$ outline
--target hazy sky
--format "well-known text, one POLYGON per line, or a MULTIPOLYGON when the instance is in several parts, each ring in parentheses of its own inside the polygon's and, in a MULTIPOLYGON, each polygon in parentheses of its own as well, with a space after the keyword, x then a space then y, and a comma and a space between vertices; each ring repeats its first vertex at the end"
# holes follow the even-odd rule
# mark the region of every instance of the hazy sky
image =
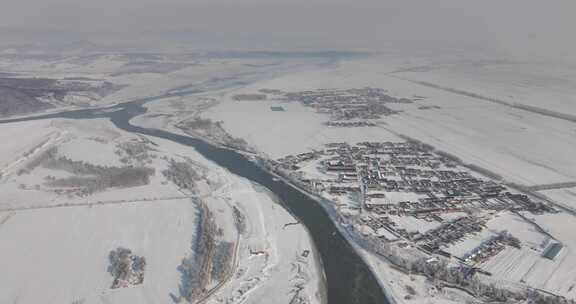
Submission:
POLYGON ((36 31, 104 32, 111 33, 154 32, 190 32, 243 39, 256 38, 284 40, 288 43, 312 43, 316 46, 362 48, 383 48, 392 44, 398 44, 423 48, 427 45, 473 45, 506 52, 521 52, 562 56, 576 52, 576 17, 576 1, 570 0, 335 0, 97 0, 2 0, 0 15, 0 28, 21 29, 36 31))

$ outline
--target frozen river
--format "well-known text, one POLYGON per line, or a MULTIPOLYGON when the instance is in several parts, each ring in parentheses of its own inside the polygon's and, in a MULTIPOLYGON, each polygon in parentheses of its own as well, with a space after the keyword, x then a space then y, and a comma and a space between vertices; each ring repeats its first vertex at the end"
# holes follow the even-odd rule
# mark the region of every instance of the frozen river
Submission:
POLYGON ((126 131, 161 138, 192 147, 208 159, 227 169, 231 172, 266 187, 282 200, 286 208, 300 220, 308 229, 320 254, 327 282, 328 304, 377 304, 388 303, 385 295, 376 278, 365 263, 343 235, 339 231, 324 208, 316 201, 284 182, 277 179, 270 173, 258 166, 243 155, 231 150, 214 146, 202 140, 157 129, 144 128, 130 124, 131 119, 146 112, 145 103, 163 98, 193 94, 198 91, 188 91, 141 99, 105 108, 80 110, 22 118, 2 120, 0 124, 23 121, 58 118, 79 119, 109 118, 116 127, 126 131))

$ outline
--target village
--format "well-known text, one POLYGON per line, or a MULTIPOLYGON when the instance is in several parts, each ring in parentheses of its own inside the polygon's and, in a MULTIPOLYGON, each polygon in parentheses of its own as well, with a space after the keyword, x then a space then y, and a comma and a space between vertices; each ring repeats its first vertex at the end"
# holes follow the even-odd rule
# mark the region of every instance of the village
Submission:
MULTIPOLYGON (((454 263, 491 275, 488 271, 482 270, 481 266, 507 248, 519 248, 532 241, 522 239, 514 234, 526 235, 523 231, 508 230, 504 227, 495 227, 494 221, 523 221, 523 214, 540 214, 556 212, 553 208, 526 195, 515 191, 500 183, 486 178, 462 165, 456 160, 422 143, 409 141, 405 142, 364 142, 353 145, 346 143, 327 144, 324 150, 309 152, 285 157, 276 162, 276 169, 312 193, 318 194, 334 203, 340 214, 349 219, 360 233, 383 242, 412 247, 424 255, 447 258, 454 263)), ((560 243, 548 239, 535 250, 541 258, 553 260, 563 247, 560 243)))
MULTIPOLYGON (((553 201, 505 176, 493 168, 448 149, 404 132, 392 132, 396 136, 379 136, 391 130, 391 124, 404 119, 416 111, 429 110, 434 111, 444 109, 434 104, 420 104, 426 97, 415 95, 409 98, 392 97, 396 93, 382 88, 364 87, 349 89, 277 90, 273 89, 248 90, 246 94, 234 95, 230 104, 258 105, 275 113, 269 115, 278 119, 273 125, 279 125, 300 111, 310 113, 298 107, 307 107, 316 112, 319 126, 310 129, 311 138, 304 149, 290 146, 301 144, 287 137, 287 144, 276 140, 274 146, 255 142, 277 155, 262 159, 263 165, 321 202, 341 228, 348 231, 355 241, 393 267, 408 275, 418 273, 435 282, 433 273, 443 273, 443 284, 456 285, 474 294, 485 287, 506 285, 502 290, 513 291, 507 296, 516 297, 536 288, 556 296, 571 292, 576 284, 564 285, 561 290, 552 281, 565 264, 572 263, 570 241, 563 236, 562 231, 551 227, 552 219, 565 217, 565 210, 553 201)), ((502 298, 490 293, 489 300, 502 301, 502 298)), ((279 127, 277 131, 289 132, 279 127)))
POLYGON ((374 126, 375 123, 362 121, 366 119, 379 119, 384 116, 392 115, 398 113, 385 105, 387 104, 402 103, 412 103, 412 100, 405 98, 397 98, 389 95, 385 89, 379 88, 363 87, 365 88, 339 89, 320 89, 307 91, 293 92, 284 92, 279 90, 267 89, 261 89, 259 94, 248 94, 235 96, 235 100, 244 100, 248 97, 252 100, 265 100, 268 94, 289 102, 300 102, 305 106, 314 108, 319 113, 328 114, 333 121, 326 123, 330 126, 337 127, 351 127, 374 126))

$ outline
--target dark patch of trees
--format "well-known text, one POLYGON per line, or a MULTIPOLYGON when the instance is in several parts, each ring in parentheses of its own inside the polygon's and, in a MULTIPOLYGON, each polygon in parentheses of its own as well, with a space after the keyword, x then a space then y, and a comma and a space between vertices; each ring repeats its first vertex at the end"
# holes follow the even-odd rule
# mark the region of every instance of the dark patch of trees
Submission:
POLYGON ((183 162, 179 162, 172 159, 171 158, 168 168, 162 171, 162 174, 170 181, 176 185, 180 188, 192 191, 195 189, 195 182, 200 179, 199 175, 191 164, 185 161, 183 162))
POLYGON ((114 279, 111 288, 114 289, 127 286, 128 285, 134 285, 141 284, 144 279, 144 274, 146 265, 146 261, 144 257, 137 256, 133 255, 130 249, 120 247, 110 252, 108 257, 109 261, 108 271, 114 279))

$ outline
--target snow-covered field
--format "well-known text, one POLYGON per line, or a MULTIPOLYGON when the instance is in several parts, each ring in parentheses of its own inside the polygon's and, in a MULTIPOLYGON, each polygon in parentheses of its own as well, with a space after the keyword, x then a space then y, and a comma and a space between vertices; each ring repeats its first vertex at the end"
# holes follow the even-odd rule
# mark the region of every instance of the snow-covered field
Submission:
POLYGON ((153 139, 155 143, 177 155, 185 154, 200 163, 207 168, 208 179, 212 185, 217 185, 216 189, 207 189, 206 198, 208 207, 218 216, 224 217, 220 220, 227 221, 229 225, 234 220, 225 216, 235 205, 245 217, 246 229, 240 236, 237 252, 237 264, 230 280, 223 285, 206 299, 206 303, 220 303, 223 299, 235 302, 258 303, 273 297, 282 302, 288 302, 298 295, 310 303, 324 303, 324 277, 318 257, 311 239, 303 225, 297 223, 296 219, 283 208, 270 193, 246 180, 233 175, 214 164, 205 160, 194 151, 174 143, 160 139, 153 139))
POLYGON ((0 126, 0 142, 3 143, 0 149, 0 178, 13 172, 17 166, 35 154, 44 150, 58 140, 61 136, 60 132, 56 129, 50 126, 50 122, 42 121, 37 121, 33 122, 26 122, 0 126))
POLYGON ((64 82, 74 80, 95 86, 107 82, 114 85, 116 89, 103 96, 76 94, 62 101, 54 102, 57 107, 51 111, 81 107, 110 105, 146 97, 161 95, 178 90, 188 91, 193 90, 215 89, 222 83, 236 82, 240 86, 247 78, 262 79, 275 74, 281 70, 299 69, 303 65, 313 64, 321 61, 321 59, 274 58, 273 56, 262 58, 221 58, 198 54, 132 54, 119 51, 103 53, 84 51, 76 54, 34 55, 15 56, 0 53, 0 71, 24 78, 28 77, 54 79, 64 82))
MULTIPOLYGON (((449 247, 446 251, 460 258, 464 258, 473 250, 486 241, 505 230, 522 241, 522 246, 527 250, 535 251, 535 255, 541 255, 546 246, 549 242, 550 238, 544 234, 536 231, 535 227, 518 216, 508 212, 503 212, 496 215, 486 223, 486 228, 476 234, 471 235, 449 247)), ((525 271, 528 269, 522 268, 520 271, 525 271)), ((491 258, 489 263, 494 262, 491 258)), ((493 259, 498 259, 498 257, 493 259)))
POLYGON ((551 199, 558 204, 570 209, 575 210, 576 208, 576 188, 563 188, 561 189, 557 189, 540 191, 538 192, 542 194, 551 199))
POLYGON ((208 299, 206 303, 218 303, 229 301, 233 303, 241 302, 246 303, 262 303, 274 298, 275 301, 288 303, 294 299, 300 298, 305 299, 305 303, 322 303, 326 301, 323 295, 324 282, 322 270, 312 242, 305 228, 300 224, 278 204, 270 199, 269 194, 262 189, 256 188, 245 180, 238 180, 227 186, 226 198, 229 202, 238 206, 247 216, 246 220, 247 228, 240 242, 238 269, 233 279, 208 299))
POLYGON ((486 224, 486 228, 477 234, 471 235, 444 250, 457 257, 464 258, 483 243, 489 240, 504 231, 519 239, 522 247, 518 248, 507 246, 500 252, 476 266, 492 274, 486 278, 497 284, 505 286, 518 286, 524 284, 564 296, 570 297, 574 296, 572 289, 576 282, 569 269, 576 263, 573 253, 573 238, 567 238, 565 231, 570 231, 570 227, 576 220, 570 215, 562 213, 557 214, 535 215, 526 213, 527 220, 516 214, 509 212, 504 212, 494 215, 486 224), (553 243, 561 243, 564 247, 554 259, 548 259, 543 256, 547 249, 553 243), (562 278, 562 283, 557 279, 562 278), (549 225, 554 222, 553 226, 549 225))
MULTIPOLYGON (((265 191, 207 161, 190 148, 162 140, 133 135, 116 129, 106 120, 80 121, 60 119, 0 126, 1 140, 15 144, 0 146, 2 201, 0 205, 0 258, 3 270, 0 274, 0 302, 35 303, 41 301, 55 303, 172 303, 181 295, 184 278, 180 268, 183 258, 200 259, 193 250, 198 231, 200 209, 205 208, 213 215, 219 241, 231 243, 234 247, 232 256, 225 256, 232 263, 221 280, 212 278, 202 296, 191 301, 218 302, 223 299, 246 303, 258 303, 271 298, 284 302, 324 303, 324 278, 320 262, 306 229, 265 191), (107 271, 109 252, 119 247, 129 248, 134 255, 146 258, 147 264, 143 284, 112 290, 113 276, 107 271), (78 179, 94 180, 97 176, 79 172, 98 172, 127 166, 155 169, 145 183, 133 186, 100 188, 87 194, 78 194, 78 179), (193 162, 204 169, 202 179, 193 193, 179 189, 163 173, 171 159, 193 162), (246 227, 241 232, 235 224, 236 214, 236 209, 244 218, 246 227), (141 148, 146 151, 145 155, 138 154, 141 148)), ((162 94, 174 90, 216 90, 276 74, 278 70, 298 67, 303 62, 253 58, 239 59, 204 59, 201 63, 190 57, 164 58, 159 66, 138 65, 128 56, 112 54, 61 58, 45 57, 12 60, 10 56, 0 58, 1 70, 35 77, 104 79, 124 88, 91 106, 102 105, 162 94)), ((152 127, 172 127, 173 120, 168 120, 152 127)), ((150 124, 158 119, 138 119, 150 124)), ((169 98, 156 104, 170 103, 169 98)))
MULTIPOLYGON (((1 184, 3 209, 12 209, 1 212, 0 239, 0 266, 3 270, 0 275, 0 302, 35 303, 39 302, 62 303, 123 303, 127 301, 143 302, 150 301, 158 303, 169 302, 169 292, 177 292, 180 276, 176 269, 191 247, 191 240, 195 232, 197 207, 189 198, 171 199, 153 199, 163 192, 152 184, 140 188, 114 189, 83 198, 62 196, 44 189, 22 190, 13 184, 41 183, 45 173, 67 178, 66 174, 54 174, 54 170, 41 168, 31 176, 20 175, 16 173, 49 148, 62 146, 64 155, 73 159, 99 165, 117 165, 118 161, 113 152, 105 150, 114 148, 114 140, 122 136, 103 121, 93 121, 88 123, 65 121, 45 121, 21 124, 0 126, 1 134, 21 133, 14 145, 3 145, 0 149, 7 160, 18 160, 9 164, 15 168, 5 172, 6 176, 1 184), (109 252, 119 247, 129 248, 136 254, 147 258, 147 269, 144 284, 138 288, 111 290, 112 277, 107 271, 109 252), (110 204, 94 204, 86 206, 65 206, 66 201, 81 205, 98 202, 110 202, 110 204), (128 201, 129 196, 138 193, 142 200, 128 201), (31 151, 29 148, 45 142, 45 147, 31 151), (58 140, 52 140, 52 134, 62 134, 58 140), (44 208, 53 205, 59 205, 52 208, 44 208)), ((171 196, 180 195, 173 186, 170 191, 171 196)))
MULTIPOLYGON (((311 303, 323 303, 323 274, 310 238, 306 230, 265 191, 207 161, 190 149, 164 140, 141 137, 119 131, 104 120, 77 121, 56 120, 0 125, 0 140, 11 144, 0 146, 0 302, 35 303, 39 302, 70 303, 172 303, 171 294, 178 294, 182 276, 178 269, 183 258, 193 255, 191 248, 195 236, 199 206, 190 197, 200 198, 215 216, 223 239, 235 244, 232 269, 224 282, 212 282, 205 303, 239 302, 246 303, 289 302, 299 296, 311 303), (84 197, 65 195, 45 186, 51 178, 64 179, 71 177, 69 172, 38 166, 32 175, 20 172, 45 151, 57 146, 59 155, 96 166, 123 166, 121 144, 145 139, 154 143, 150 158, 143 164, 156 170, 146 185, 110 188, 84 197), (112 276, 106 271, 109 251, 126 246, 136 255, 145 256, 148 263, 144 283, 133 287, 111 290, 112 276), (161 174, 170 158, 191 160, 207 170, 198 194, 182 192, 161 174), (246 217, 246 230, 240 233, 234 225, 234 207, 246 217)), ((278 67, 267 69, 268 61, 215 59, 202 62, 164 58, 161 66, 139 67, 119 54, 51 61, 31 59, 18 63, 0 57, 0 68, 7 71, 57 78, 72 77, 100 78, 125 87, 97 104, 109 104, 177 90, 209 89, 213 91, 193 96, 168 98, 148 104, 150 113, 133 121, 138 125, 176 131, 175 123, 197 115, 220 122, 231 136, 243 139, 259 153, 273 159, 323 148, 329 142, 400 141, 402 135, 417 139, 457 156, 465 162, 490 170, 508 181, 528 186, 576 181, 576 160, 570 154, 576 147, 576 125, 571 122, 414 82, 424 81, 514 103, 518 103, 572 113, 574 72, 567 67, 556 70, 538 70, 527 64, 518 67, 501 63, 487 63, 476 66, 468 62, 414 69, 410 72, 397 70, 414 65, 403 61, 374 58, 344 62, 338 66, 302 70, 281 76, 274 72, 278 67), (391 105, 399 114, 384 117, 373 127, 336 128, 324 125, 328 117, 298 103, 275 100, 257 101, 236 101, 233 95, 254 93, 261 89, 292 91, 325 88, 361 88, 367 86, 386 89, 391 96, 415 99, 414 103, 391 105), (254 82, 239 89, 221 89, 234 83, 235 87, 254 82), (275 106, 283 107, 284 111, 272 111, 275 106)), ((525 282, 532 286, 570 297, 575 297, 576 276, 572 272, 576 264, 572 252, 576 246, 570 232, 576 220, 569 214, 527 215, 544 229, 545 234, 515 215, 506 212, 488 221, 486 230, 446 249, 461 258, 486 240, 505 229, 522 240, 523 249, 507 248, 481 266, 503 282, 525 282), (549 239, 548 233, 565 246, 555 260, 546 260, 540 256, 549 239)), ((364 253, 384 287, 401 303, 462 303, 469 296, 453 290, 438 291, 421 277, 412 277, 399 272, 370 254, 364 253), (414 298, 406 301, 407 285, 417 290, 414 298)), ((576 197, 571 189, 541 191, 547 196, 571 207, 576 197)), ((425 231, 437 227, 438 223, 415 220, 404 224, 415 230, 425 231)), ((315 167, 304 169, 321 177, 315 167)), ((406 199, 390 196, 391 201, 406 199)))
POLYGON ((373 270, 380 283, 385 289, 387 294, 394 299, 393 303, 400 304, 442 304, 475 303, 476 299, 465 293, 456 289, 444 288, 440 290, 431 282, 422 276, 414 275, 410 275, 392 268, 389 263, 377 256, 364 250, 359 248, 359 251, 373 270), (414 295, 407 298, 409 294, 408 287, 414 289, 414 295))
MULTIPOLYGON (((322 144, 332 142, 346 142, 399 140, 397 135, 404 135, 432 145, 438 149, 459 157, 462 161, 491 171, 506 181, 529 186, 576 181, 576 161, 569 152, 576 150, 576 125, 572 122, 453 92, 423 85, 402 78, 409 76, 417 80, 426 80, 434 74, 433 80, 447 80, 442 85, 470 91, 488 97, 512 101, 569 113, 572 108, 572 84, 576 79, 573 69, 563 68, 556 80, 552 70, 540 71, 536 65, 523 64, 520 69, 514 71, 514 66, 486 63, 476 75, 465 77, 478 71, 468 62, 454 64, 458 74, 436 73, 434 69, 422 73, 422 79, 416 77, 420 72, 393 73, 403 64, 387 64, 372 58, 367 60, 345 62, 339 66, 296 73, 257 83, 219 98, 219 104, 205 112, 204 116, 216 120, 223 121, 223 127, 232 135, 246 140, 252 147, 271 158, 276 158, 322 148, 322 144), (261 101, 235 101, 231 95, 254 93, 261 89, 276 89, 289 92, 329 88, 360 88, 366 86, 384 88, 395 97, 416 98, 413 104, 389 105, 401 113, 382 118, 378 128, 347 128, 331 129, 321 124, 329 118, 297 103, 273 100, 261 101), (282 106, 285 111, 271 111, 271 106, 282 106), (459 77, 461 82, 449 82, 459 77), (555 99, 548 105, 547 99, 555 99)), ((566 296, 573 296, 573 280, 568 269, 572 269, 571 238, 556 237, 566 246, 554 261, 543 258, 542 254, 550 238, 530 224, 511 214, 505 213, 489 220, 487 229, 450 247, 447 251, 461 257, 505 229, 523 241, 522 249, 507 248, 481 267, 495 274, 493 279, 508 284, 523 283, 566 296)), ((541 191, 545 195, 566 205, 573 205, 574 197, 569 189, 541 191)), ((413 223, 414 228, 431 229, 422 223, 413 223)), ((557 216, 573 217, 567 214, 549 215, 550 221, 557 216)), ((569 229, 573 224, 565 223, 562 229, 569 229)), ((317 173, 313 167, 305 170, 317 173)))
POLYGON ((565 153, 576 148, 576 139, 571 133, 574 127, 571 123, 542 117, 497 105, 483 104, 470 99, 468 104, 463 105, 447 100, 437 104, 443 109, 423 111, 408 111, 389 119, 390 128, 403 134, 431 144, 439 149, 452 153, 466 162, 485 168, 501 176, 508 181, 526 185, 534 185, 573 181, 576 177, 576 163, 565 153))
POLYGON ((203 168, 204 180, 198 182, 198 192, 191 197, 204 202, 213 215, 224 240, 236 243, 235 257, 229 257, 232 263, 230 277, 210 285, 211 290, 204 300, 208 302, 232 298, 249 303, 257 303, 272 297, 289 301, 296 295, 312 303, 323 303, 323 274, 311 240, 305 228, 300 224, 283 226, 297 221, 265 191, 207 161, 192 149, 170 142, 153 138, 143 138, 114 129, 110 123, 103 120, 80 121, 58 120, 55 121, 0 126, 0 135, 4 130, 33 135, 28 140, 20 139, 15 146, 2 145, 0 153, 18 162, 6 163, 14 170, 6 170, 1 186, 3 210, 0 215, 0 303, 38 303, 173 303, 172 295, 178 295, 182 278, 179 270, 183 257, 194 256, 193 241, 197 236, 199 204, 186 193, 180 191, 162 175, 168 159, 190 159, 203 168), (148 184, 125 188, 111 188, 83 197, 52 192, 45 184, 44 174, 65 179, 72 173, 41 167, 35 168, 32 174, 17 174, 20 170, 35 160, 42 152, 29 153, 30 149, 52 138, 53 134, 62 134, 57 140, 50 141, 43 150, 57 146, 59 155, 84 163, 106 166, 123 166, 118 144, 147 140, 153 143, 149 159, 142 165, 154 167, 156 171, 148 184), (110 289, 114 277, 107 271, 109 252, 120 247, 129 248, 135 255, 145 257, 147 264, 143 284, 119 289, 110 289), (235 205, 244 216, 247 227, 245 232, 236 231, 232 209, 235 205), (43 134, 34 130, 44 126, 43 134))
POLYGON ((0 303, 75 303, 127 303, 143 303, 147 302, 170 303, 169 293, 177 293, 180 275, 177 270, 182 258, 188 253, 195 228, 197 206, 188 199, 167 201, 137 202, 127 204, 86 207, 70 207, 2 213, 6 218, 0 228, 0 303), (110 290, 112 276, 107 272, 109 252, 119 247, 129 248, 137 255, 145 257, 147 262, 144 284, 138 287, 110 290))
MULTIPOLYGON (((221 98, 222 103, 207 112, 204 116, 217 120, 223 120, 224 128, 234 136, 243 138, 262 152, 273 158, 319 147, 320 143, 339 141, 359 141, 368 139, 382 141, 393 138, 393 132, 408 136, 430 144, 441 150, 454 154, 468 163, 474 164, 494 172, 509 181, 527 185, 536 185, 572 181, 576 180, 576 160, 567 152, 576 149, 576 126, 570 122, 479 99, 425 86, 399 78, 392 72, 401 66, 373 58, 346 62, 339 66, 296 73, 256 83, 235 93, 253 93, 260 89, 279 89, 285 91, 298 91, 323 88, 359 88, 367 86, 386 89, 392 96, 410 98, 417 96, 424 97, 412 104, 390 105, 402 113, 385 117, 381 128, 329 128, 322 125, 327 116, 317 114, 310 109, 294 103, 285 104, 274 101, 235 101, 230 98, 221 98), (271 112, 270 106, 281 105, 287 111, 281 112, 271 112), (435 106, 440 108, 421 108, 435 106)), ((505 73, 499 83, 499 69, 491 71, 495 83, 502 87, 509 75, 505 73)), ((542 94, 554 88, 545 86, 539 88, 542 94)), ((556 103, 571 104, 567 99, 556 99, 556 103)), ((542 101, 540 105, 545 108, 546 103, 542 101)), ((557 98, 552 94, 548 98, 557 98)))
MULTIPOLYGON (((57 154, 75 161, 100 166, 112 166, 121 167, 127 165, 120 162, 119 145, 138 139, 136 136, 115 130, 109 123, 103 120, 95 120, 82 122, 63 120, 55 120, 50 123, 46 122, 40 122, 45 129, 37 134, 44 132, 48 135, 30 144, 33 148, 37 143, 45 143, 41 149, 36 149, 31 153, 26 150, 20 151, 21 155, 6 166, 11 170, 6 170, 7 174, 0 185, 2 193, 2 201, 0 207, 4 210, 10 210, 26 208, 41 208, 66 204, 109 203, 107 202, 152 200, 184 196, 172 185, 166 183, 161 173, 167 163, 158 157, 162 154, 156 154, 149 159, 149 164, 144 165, 155 169, 155 173, 150 178, 149 184, 127 188, 117 187, 94 193, 87 197, 72 195, 66 195, 57 191, 67 189, 47 186, 48 178, 70 176, 66 171, 53 168, 45 168, 41 165, 35 167, 31 172, 27 172, 34 161, 51 148, 57 148, 57 154), (51 140, 52 134, 59 134, 58 140, 51 140)), ((35 134, 36 124, 22 125, 20 130, 29 134, 35 134)), ((9 130, 14 127, 10 124, 0 126, 0 130, 9 130)), ((6 151, 1 153, 8 153, 12 148, 8 144, 6 151)), ((33 135, 31 139, 37 138, 33 135)))
MULTIPOLYGON (((554 237, 563 247, 557 256, 552 260, 539 258, 532 268, 529 269, 526 279, 527 282, 536 287, 546 290, 571 298, 576 297, 576 273, 573 272, 576 265, 576 257, 575 253, 576 247, 576 241, 573 233, 576 222, 576 218, 572 215, 565 213, 560 213, 556 214, 534 215, 525 215, 539 225, 545 231, 554 237)), ((523 261, 516 257, 516 261, 523 261)), ((530 263, 528 258, 526 263, 530 263)))
POLYGON ((450 64, 429 65, 427 69, 421 69, 415 73, 410 71, 394 73, 397 77, 418 81, 422 81, 442 86, 479 94, 483 96, 496 98, 511 104, 522 104, 541 108, 556 112, 576 115, 576 70, 573 65, 565 64, 556 64, 549 62, 521 62, 501 61, 499 62, 466 62, 450 64))
MULTIPOLYGON (((242 138, 247 141, 249 145, 273 159, 323 148, 326 143, 343 142, 355 143, 365 141, 388 141, 399 140, 398 137, 383 129, 376 127, 342 128, 330 127, 323 124, 329 118, 297 103, 289 103, 278 101, 236 101, 230 98, 232 94, 241 94, 237 91, 221 99, 221 103, 205 112, 202 116, 218 121, 224 121, 223 127, 234 137, 242 138), (282 106, 285 111, 271 111, 272 106, 282 106)), ((249 88, 243 88, 241 92, 255 92, 249 88)), ((266 88, 264 85, 259 88, 266 88)))

